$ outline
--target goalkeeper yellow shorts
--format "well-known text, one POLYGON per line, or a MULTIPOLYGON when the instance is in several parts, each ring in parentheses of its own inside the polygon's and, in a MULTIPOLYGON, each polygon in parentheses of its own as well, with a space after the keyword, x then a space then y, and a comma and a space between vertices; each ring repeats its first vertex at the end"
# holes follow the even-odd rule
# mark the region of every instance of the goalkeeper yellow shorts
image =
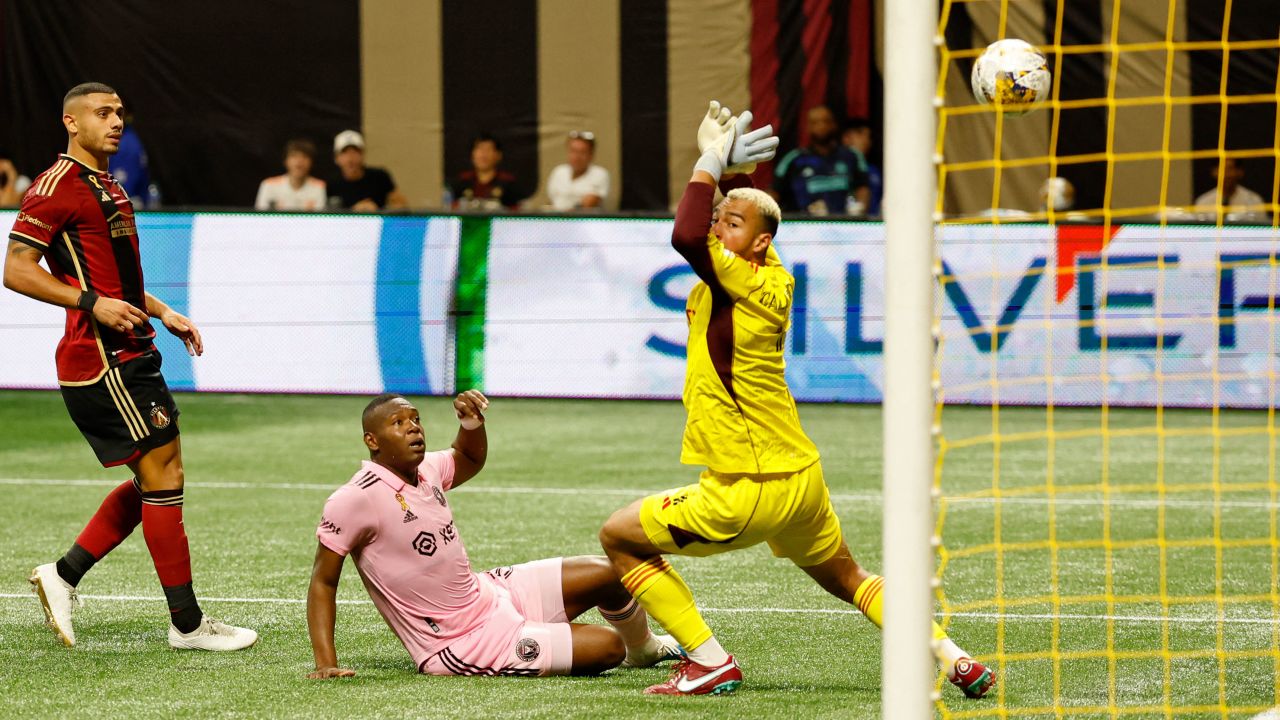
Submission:
POLYGON ((808 467, 791 475, 747 476, 723 476, 706 469, 696 484, 654 494, 644 498, 640 511, 641 524, 650 541, 665 553, 693 556, 706 556, 767 542, 776 556, 788 558, 801 568, 817 565, 832 557, 842 544, 841 526, 832 506, 819 461, 808 467))

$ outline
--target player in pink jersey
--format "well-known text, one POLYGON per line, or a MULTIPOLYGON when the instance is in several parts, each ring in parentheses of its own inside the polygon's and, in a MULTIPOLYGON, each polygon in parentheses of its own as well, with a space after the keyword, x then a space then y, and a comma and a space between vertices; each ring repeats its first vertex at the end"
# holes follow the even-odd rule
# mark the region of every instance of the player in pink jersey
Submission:
POLYGON ((355 671, 339 667, 334 642, 336 593, 344 558, 350 554, 374 604, 410 654, 419 672, 440 675, 509 675, 596 674, 620 665, 646 666, 681 657, 682 651, 671 637, 651 634, 645 613, 623 587, 606 558, 599 556, 547 559, 476 573, 472 569, 444 493, 474 477, 484 465, 488 451, 483 413, 489 401, 476 390, 460 393, 453 404, 461 425, 451 449, 428 453, 418 410, 401 395, 381 395, 369 403, 363 414, 364 440, 372 458, 328 499, 316 534, 319 540, 307 602, 307 619, 317 669, 307 676, 313 679, 353 676, 355 671), (594 606, 613 627, 569 622, 594 606))

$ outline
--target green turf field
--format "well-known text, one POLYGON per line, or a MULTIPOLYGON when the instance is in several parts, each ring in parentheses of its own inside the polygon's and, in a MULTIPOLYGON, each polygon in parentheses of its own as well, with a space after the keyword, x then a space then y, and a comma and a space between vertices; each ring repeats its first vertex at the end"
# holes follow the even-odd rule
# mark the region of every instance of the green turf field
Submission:
MULTIPOLYGON (((7 539, 0 547, 0 717, 258 717, 641 718, 678 713, 683 717, 877 717, 880 703, 880 633, 763 547, 709 559, 672 559, 692 588, 722 643, 739 657, 747 679, 741 692, 726 698, 648 698, 639 691, 666 675, 659 669, 615 671, 601 678, 434 678, 415 675, 410 659, 368 603, 339 606, 338 657, 360 674, 352 680, 317 682, 302 679, 312 665, 303 607, 319 511, 331 488, 345 481, 365 455, 357 424, 363 398, 180 395, 187 472, 186 515, 197 592, 209 614, 258 629, 263 639, 248 652, 224 655, 179 653, 166 647, 164 605, 140 532, 127 541, 82 581, 87 606, 76 616, 77 648, 56 646, 24 579, 32 566, 61 555, 110 486, 128 475, 99 468, 54 393, 0 393, 0 514, 7 539)), ((1157 534, 1161 517, 1151 488, 1162 452, 1165 483, 1212 484, 1215 477, 1237 490, 1172 492, 1164 515, 1169 595, 1213 594, 1217 566, 1228 596, 1266 596, 1264 600, 1225 603, 1219 624, 1216 603, 1173 606, 1176 622, 1161 625, 1159 603, 1086 604, 1060 608, 1059 648, 1076 654, 1061 660, 1063 717, 1106 717, 1074 710, 1113 703, 1132 706, 1218 706, 1221 675, 1228 707, 1259 708, 1275 700, 1274 543, 1274 434, 1218 432, 1216 455, 1209 413, 1170 412, 1166 426, 1204 429, 1160 444, 1142 432, 1076 437, 1071 428, 1099 428, 1098 410, 1056 411, 1053 476, 1067 501, 1053 505, 1059 542, 1113 539, 1111 591, 1124 597, 1158 593, 1159 554, 1139 541, 1157 534), (1162 661, 1124 658, 1122 651, 1160 649, 1165 628, 1171 650, 1204 649, 1205 657, 1172 661, 1173 691, 1166 696, 1162 661), (1112 493, 1109 513, 1095 488, 1104 467, 1123 492, 1112 493), (1213 538, 1215 523, 1226 543, 1220 550, 1177 541, 1213 538), (1108 680, 1107 625, 1120 658, 1108 680), (1220 664, 1213 651, 1219 643, 1235 657, 1220 664)), ((677 464, 683 413, 678 403, 497 400, 488 412, 491 453, 486 471, 452 496, 458 527, 478 568, 558 555, 597 553, 596 530, 613 509, 648 492, 693 481, 697 471, 677 464)), ((995 553, 981 553, 947 564, 947 599, 971 609, 950 621, 953 638, 982 658, 1006 651, 1004 700, 1009 708, 1038 708, 1053 701, 1053 663, 1043 653, 1053 643, 1052 605, 1032 602, 1005 607, 1002 629, 982 602, 994 597, 995 553)), ((880 415, 875 406, 808 405, 800 410, 807 429, 822 450, 826 476, 855 556, 875 570, 880 560, 880 415)), ((1035 598, 1052 590, 1048 550, 1029 549, 1048 536, 1048 507, 1040 493, 1001 503, 1000 540, 1030 548, 1002 553, 1005 598, 1035 598)), ((1106 592, 1106 552, 1082 542, 1059 552, 1058 590, 1072 596, 1106 592)), ((945 542, 955 552, 995 540, 995 503, 946 502, 945 542)), ((943 472, 948 497, 992 488, 993 443, 949 450, 943 472)), ((1045 483, 1047 441, 1033 438, 999 445, 1000 486, 1007 490, 1045 483)), ((948 408, 943 430, 950 440, 991 432, 988 409, 948 408)), ((446 399, 421 401, 430 445, 447 446, 455 429, 446 399)), ((1045 429, 1044 410, 1000 410, 1001 434, 1045 429)), ((1152 412, 1111 412, 1108 422, 1115 430, 1152 425, 1152 412)), ((967 702, 950 686, 944 689, 950 711, 995 710, 995 702, 967 702)), ((1265 413, 1223 414, 1221 427, 1266 427, 1265 413)), ((365 594, 349 564, 339 598, 363 602, 365 594)), ((1125 716, 1165 717, 1159 710, 1125 716)))

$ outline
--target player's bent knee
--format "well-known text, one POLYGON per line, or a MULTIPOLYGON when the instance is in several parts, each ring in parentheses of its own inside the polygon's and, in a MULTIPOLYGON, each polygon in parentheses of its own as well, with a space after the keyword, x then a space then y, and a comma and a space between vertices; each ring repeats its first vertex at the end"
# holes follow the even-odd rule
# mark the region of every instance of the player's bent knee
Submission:
POLYGON ((637 534, 644 536, 639 517, 640 500, 637 502, 615 511, 608 519, 602 527, 598 536, 602 547, 608 551, 627 552, 635 543, 634 538, 637 534))
POLYGON ((571 624, 573 652, 571 673, 575 675, 592 675, 602 673, 620 665, 625 658, 625 647, 620 635, 612 628, 598 625, 571 624))

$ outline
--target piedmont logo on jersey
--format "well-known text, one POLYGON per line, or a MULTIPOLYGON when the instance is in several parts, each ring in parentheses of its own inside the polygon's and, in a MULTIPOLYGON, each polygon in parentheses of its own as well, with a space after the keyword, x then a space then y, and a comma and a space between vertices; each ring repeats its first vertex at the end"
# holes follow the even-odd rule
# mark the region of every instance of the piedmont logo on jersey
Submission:
POLYGON ((531 638, 522 638, 518 643, 515 650, 517 657, 521 660, 527 662, 535 660, 540 655, 540 646, 538 642, 531 638))

